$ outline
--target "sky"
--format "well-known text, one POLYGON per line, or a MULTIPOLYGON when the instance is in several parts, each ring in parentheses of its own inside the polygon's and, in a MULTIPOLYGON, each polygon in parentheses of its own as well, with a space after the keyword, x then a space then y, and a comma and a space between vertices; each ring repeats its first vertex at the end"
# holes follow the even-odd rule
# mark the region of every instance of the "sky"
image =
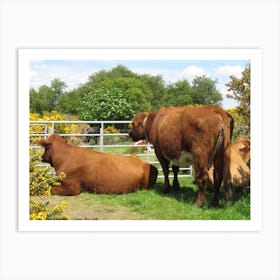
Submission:
POLYGON ((223 109, 235 108, 238 104, 235 100, 227 98, 228 88, 224 85, 229 82, 231 74, 241 78, 241 73, 244 69, 246 64, 251 61, 245 60, 157 60, 116 60, 112 61, 96 60, 36 60, 30 62, 30 87, 36 89, 43 85, 49 85, 53 79, 58 78, 65 82, 67 86, 66 90, 71 90, 86 82, 89 76, 101 70, 109 70, 119 65, 124 65, 133 72, 140 74, 161 75, 166 84, 174 83, 180 80, 187 79, 191 84, 193 79, 197 76, 205 75, 210 78, 217 81, 216 87, 223 96, 223 109))

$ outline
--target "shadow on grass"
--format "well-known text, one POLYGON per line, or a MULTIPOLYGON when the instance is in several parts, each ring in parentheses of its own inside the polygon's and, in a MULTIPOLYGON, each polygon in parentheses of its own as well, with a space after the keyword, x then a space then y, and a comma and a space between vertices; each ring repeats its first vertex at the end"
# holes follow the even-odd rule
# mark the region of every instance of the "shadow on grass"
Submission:
POLYGON ((158 194, 162 196, 167 197, 173 198, 179 201, 191 204, 195 202, 196 196, 196 192, 193 188, 189 187, 183 187, 178 191, 172 190, 172 191, 168 193, 164 193, 163 186, 163 184, 162 183, 158 183, 154 185, 152 189, 158 194))
MULTIPOLYGON (((196 185, 194 188, 193 184, 191 187, 181 185, 181 189, 176 191, 174 190, 168 193, 164 193, 164 184, 162 183, 156 183, 152 188, 155 192, 156 193, 162 196, 176 199, 178 201, 190 204, 194 204, 195 203, 198 191, 196 185)), ((248 188, 237 189, 239 188, 234 188, 233 197, 231 201, 226 203, 225 200, 225 196, 224 189, 221 189, 219 195, 219 206, 215 207, 211 204, 213 197, 214 193, 209 191, 206 191, 206 198, 204 207, 208 208, 212 208, 221 209, 234 204, 244 199, 250 199, 250 187, 246 187, 248 188)))

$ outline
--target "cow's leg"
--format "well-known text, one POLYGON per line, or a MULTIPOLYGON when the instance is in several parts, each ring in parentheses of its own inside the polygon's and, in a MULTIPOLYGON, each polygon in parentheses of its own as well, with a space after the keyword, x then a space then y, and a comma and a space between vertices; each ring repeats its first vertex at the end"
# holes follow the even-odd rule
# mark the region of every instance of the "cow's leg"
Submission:
POLYGON ((179 189, 180 191, 180 187, 178 179, 179 167, 179 166, 172 165, 172 170, 174 175, 173 184, 173 189, 178 191, 179 189))
POLYGON ((74 196, 78 195, 81 193, 82 189, 81 184, 78 180, 72 179, 68 178, 70 179, 65 179, 61 182, 61 186, 52 188, 51 193, 54 195, 74 196))
POLYGON ((208 176, 207 157, 205 153, 205 155, 197 154, 193 153, 194 161, 195 175, 195 179, 199 189, 196 201, 196 205, 200 207, 203 206, 203 205, 205 201, 205 193, 207 189, 208 180, 208 176))
POLYGON ((219 197, 220 187, 222 182, 223 176, 223 160, 221 152, 218 152, 214 161, 214 171, 213 175, 214 179, 214 194, 212 202, 213 207, 214 206, 218 206, 219 202, 219 197))
POLYGON ((162 166, 165 180, 164 187, 164 192, 167 193, 171 191, 171 186, 169 180, 169 161, 164 158, 162 159, 164 160, 160 160, 161 166, 162 166))
POLYGON ((171 186, 169 180, 169 164, 170 162, 159 152, 155 150, 155 152, 160 163, 162 167, 164 175, 165 180, 164 185, 164 192, 167 193, 171 191, 171 186))

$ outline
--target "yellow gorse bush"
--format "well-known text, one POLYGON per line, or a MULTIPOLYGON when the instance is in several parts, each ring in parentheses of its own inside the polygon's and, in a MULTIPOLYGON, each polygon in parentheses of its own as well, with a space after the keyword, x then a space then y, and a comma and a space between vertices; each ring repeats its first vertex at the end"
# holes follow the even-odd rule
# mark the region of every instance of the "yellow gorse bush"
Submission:
POLYGON ((58 175, 59 176, 55 175, 53 170, 49 165, 41 166, 37 166, 38 164, 42 164, 41 159, 42 154, 42 150, 38 150, 30 148, 30 196, 38 196, 40 195, 49 196, 51 192, 51 188, 60 186, 60 181, 67 176, 63 172, 58 175))
MULTIPOLYGON (((48 165, 42 166, 38 166, 38 164, 42 164, 41 159, 42 154, 42 150, 38 150, 30 148, 30 197, 39 196, 50 196, 52 188, 57 188, 61 186, 61 181, 67 175, 63 172, 58 175, 55 174, 52 168, 48 165)), ((67 201, 63 201, 58 205, 56 205, 52 208, 49 207, 49 201, 44 202, 40 199, 36 200, 30 198, 30 220, 65 220, 71 218, 65 214, 65 209, 67 205, 67 201)))
POLYGON ((65 214, 65 209, 67 205, 67 201, 63 201, 58 205, 56 205, 52 208, 49 207, 49 202, 44 202, 40 200, 36 201, 32 200, 30 202, 30 220, 69 220, 70 218, 69 216, 65 214))
POLYGON ((121 132, 119 130, 114 127, 116 126, 110 125, 112 126, 107 126, 104 130, 104 134, 117 134, 121 132))
MULTIPOLYGON (((44 112, 42 117, 37 113, 30 113, 30 118, 29 116, 30 121, 78 121, 79 119, 75 116, 70 115, 62 114, 56 111, 53 111, 49 112, 44 112)), ((81 134, 82 132, 83 127, 81 125, 66 123, 57 123, 59 124, 55 124, 55 133, 62 134, 81 134)), ((30 131, 29 129, 30 134, 37 134, 50 133, 50 132, 52 128, 52 124, 50 123, 45 123, 43 124, 38 123, 30 125, 30 131)), ((39 139, 43 137, 39 136, 36 136, 38 137, 32 137, 32 141, 31 142, 32 144, 36 144, 39 139)), ((79 144, 77 141, 76 137, 71 137, 69 142, 73 144, 79 144)))

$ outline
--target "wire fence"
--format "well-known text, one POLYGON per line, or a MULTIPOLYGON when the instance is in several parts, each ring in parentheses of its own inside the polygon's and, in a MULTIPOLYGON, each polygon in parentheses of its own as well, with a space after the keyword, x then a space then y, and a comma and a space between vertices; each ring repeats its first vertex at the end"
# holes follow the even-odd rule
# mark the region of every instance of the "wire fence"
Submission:
MULTIPOLYGON (((147 162, 156 166, 159 171, 159 178, 164 177, 161 167, 154 152, 153 146, 151 144, 144 141, 137 143, 132 142, 128 134, 130 121, 30 121, 29 133, 30 145, 33 149, 42 149, 37 143, 39 139, 46 138, 51 134, 55 133, 66 139, 70 143, 77 146, 107 153, 120 154, 125 156, 134 155, 147 162)), ((178 177, 188 177, 193 175, 192 165, 187 167, 182 167, 179 172, 178 177)), ((170 173, 170 177, 174 176, 170 173)))

